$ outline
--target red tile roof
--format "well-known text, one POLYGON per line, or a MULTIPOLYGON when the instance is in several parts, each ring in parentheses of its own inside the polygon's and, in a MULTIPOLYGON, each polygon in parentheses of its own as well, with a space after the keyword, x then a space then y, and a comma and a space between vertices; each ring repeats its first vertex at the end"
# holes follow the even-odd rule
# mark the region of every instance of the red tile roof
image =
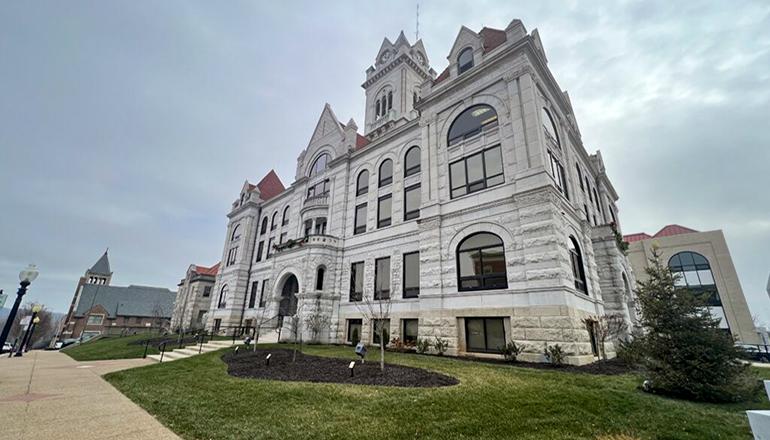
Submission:
POLYGON ((201 275, 208 275, 215 276, 218 272, 221 262, 218 262, 218 263, 211 267, 207 267, 196 265, 194 267, 194 271, 201 275))
POLYGON ((697 232, 696 230, 675 224, 671 224, 662 228, 662 229, 652 236, 645 233, 639 233, 624 235, 623 240, 629 243, 637 241, 645 240, 653 238, 658 238, 682 234, 697 232))
POLYGON ((483 38, 483 53, 486 53, 490 51, 499 46, 507 40, 506 31, 485 27, 478 33, 483 38))
POLYGON ((698 231, 679 225, 675 224, 671 224, 666 226, 659 231, 654 235, 655 238, 682 234, 689 233, 698 232, 698 231))
POLYGON ((285 188, 279 177, 277 175, 273 169, 256 185, 260 191, 261 199, 264 201, 271 199, 285 190, 285 188))
MULTIPOLYGON (((485 54, 507 41, 507 36, 504 30, 495 29, 487 27, 483 27, 479 33, 482 40, 483 53, 485 54)), ((449 67, 446 67, 433 82, 434 85, 439 83, 449 77, 449 67)))
POLYGON ((634 233, 636 234, 623 235, 623 240, 629 243, 644 240, 651 238, 653 238, 651 236, 645 233, 634 233))
POLYGON ((356 144, 356 150, 362 149, 364 147, 370 143, 370 141, 365 137, 357 133, 356 144))

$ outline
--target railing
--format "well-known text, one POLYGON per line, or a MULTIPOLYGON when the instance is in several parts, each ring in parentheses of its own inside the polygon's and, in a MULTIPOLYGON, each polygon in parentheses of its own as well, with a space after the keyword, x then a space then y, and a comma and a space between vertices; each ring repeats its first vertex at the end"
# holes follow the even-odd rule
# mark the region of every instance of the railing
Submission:
POLYGON ((279 252, 297 247, 309 245, 320 246, 318 245, 337 246, 339 242, 338 238, 333 236, 322 234, 314 234, 301 238, 289 240, 281 244, 274 245, 274 251, 279 252))
POLYGON ((306 198, 303 203, 303 207, 306 208, 315 207, 328 206, 328 193, 324 193, 324 194, 313 196, 306 198))

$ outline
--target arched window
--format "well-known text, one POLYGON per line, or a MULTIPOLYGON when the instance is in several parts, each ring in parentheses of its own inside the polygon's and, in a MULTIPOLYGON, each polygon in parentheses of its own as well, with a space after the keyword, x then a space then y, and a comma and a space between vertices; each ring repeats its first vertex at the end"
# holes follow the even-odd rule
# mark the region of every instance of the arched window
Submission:
POLYGON ((364 170, 359 173, 357 180, 356 187, 356 197, 367 193, 369 184, 369 174, 368 170, 364 170))
POLYGON ((404 173, 405 177, 415 174, 420 173, 421 152, 419 147, 413 145, 407 152, 405 156, 405 168, 404 173))
POLYGON ((559 148, 561 148, 559 139, 558 134, 554 120, 549 111, 544 107, 543 107, 541 111, 541 116, 544 132, 547 138, 552 142, 559 148))
POLYGON ((574 280, 575 288, 579 291, 587 294, 587 285, 582 254, 576 239, 571 235, 568 242, 571 266, 574 280))
POLYGON ((237 224, 233 229, 231 236, 231 241, 235 241, 239 239, 241 235, 240 232, 240 224, 237 224))
POLYGON ((392 109, 392 91, 388 91, 387 96, 387 109, 390 110, 392 109))
POLYGON ((316 285, 315 287, 317 291, 323 290, 324 278, 325 272, 325 268, 322 266, 317 269, 316 281, 316 285))
POLYGON ((480 133, 485 130, 491 128, 496 127, 498 123, 498 117, 496 112, 491 106, 481 104, 470 107, 462 112, 453 122, 450 128, 448 136, 448 144, 452 145, 480 133))
POLYGON ((486 232, 479 232, 466 237, 459 245, 457 249, 458 281, 458 290, 463 291, 495 289, 504 289, 508 287, 507 283, 506 264, 503 242, 501 238, 494 234, 486 232))
POLYGON ((458 56, 458 75, 459 75, 470 69, 474 66, 473 55, 473 51, 470 47, 462 50, 458 56))
POLYGON ((387 159, 380 164, 378 176, 379 188, 392 183, 393 169, 393 163, 391 159, 387 159))
POLYGON ((270 229, 272 230, 276 229, 277 225, 278 212, 276 211, 275 211, 272 216, 271 223, 271 227, 270 229))
POLYGON ((219 309, 222 309, 226 307, 227 298, 228 294, 228 286, 226 283, 221 289, 217 304, 219 309))
POLYGON ((702 255, 698 253, 689 251, 683 251, 672 256, 668 263, 669 270, 677 276, 676 285, 687 289, 702 300, 708 308, 712 316, 720 320, 720 328, 725 329, 729 329, 729 325, 725 316, 721 301, 708 260, 702 255))
POLYGON ((378 100, 377 99, 375 105, 376 113, 376 117, 379 117, 380 115, 380 101, 378 100))
POLYGON ((289 216, 289 210, 290 206, 287 205, 284 209, 282 217, 282 226, 285 226, 289 224, 290 217, 289 216))
POLYGON ((260 231, 260 234, 263 234, 267 232, 268 223, 268 219, 267 216, 263 218, 260 231))
POLYGON ((331 158, 328 153, 323 153, 315 160, 311 168, 309 176, 311 177, 321 173, 325 171, 331 158))

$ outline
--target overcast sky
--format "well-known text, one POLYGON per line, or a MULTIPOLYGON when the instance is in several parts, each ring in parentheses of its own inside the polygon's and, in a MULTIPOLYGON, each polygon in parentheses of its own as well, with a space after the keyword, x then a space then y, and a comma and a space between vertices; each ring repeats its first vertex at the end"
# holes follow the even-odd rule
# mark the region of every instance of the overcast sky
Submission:
MULTIPOLYGON (((228 209, 246 179, 255 182, 274 167, 287 186, 293 179, 297 155, 306 145, 325 102, 330 103, 341 122, 353 117, 363 127, 365 69, 372 64, 384 36, 394 41, 401 29, 414 42, 415 2, 308 1, 292 2, 129 1, 5 2, 0 7, 0 288, 15 293, 19 270, 33 261, 41 272, 28 297, 65 312, 79 276, 109 247, 115 283, 174 287, 190 263, 213 264, 221 257, 228 209)), ((597 2, 489 1, 467 2, 421 1, 419 30, 432 65, 438 73, 462 24, 477 31, 486 26, 504 29, 513 17, 523 21, 528 31, 538 27, 554 77, 569 92, 587 150, 600 149, 619 196, 623 232, 654 232, 670 222, 701 230, 724 229, 751 310, 770 324, 770 300, 765 292, 770 266, 770 5, 764 0, 719 2, 623 1, 597 7, 597 2)))

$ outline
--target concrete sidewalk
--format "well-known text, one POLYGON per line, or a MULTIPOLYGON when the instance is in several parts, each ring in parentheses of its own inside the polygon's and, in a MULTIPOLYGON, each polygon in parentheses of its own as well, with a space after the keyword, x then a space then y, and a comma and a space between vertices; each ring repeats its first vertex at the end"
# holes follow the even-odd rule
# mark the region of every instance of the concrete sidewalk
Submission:
POLYGON ((101 374, 153 363, 143 359, 137 359, 85 362, 77 362, 66 355, 55 351, 31 351, 21 358, 0 357, 0 416, 2 427, 0 437, 12 439, 55 439, 59 440, 116 439, 179 439, 176 435, 101 378, 101 374))

